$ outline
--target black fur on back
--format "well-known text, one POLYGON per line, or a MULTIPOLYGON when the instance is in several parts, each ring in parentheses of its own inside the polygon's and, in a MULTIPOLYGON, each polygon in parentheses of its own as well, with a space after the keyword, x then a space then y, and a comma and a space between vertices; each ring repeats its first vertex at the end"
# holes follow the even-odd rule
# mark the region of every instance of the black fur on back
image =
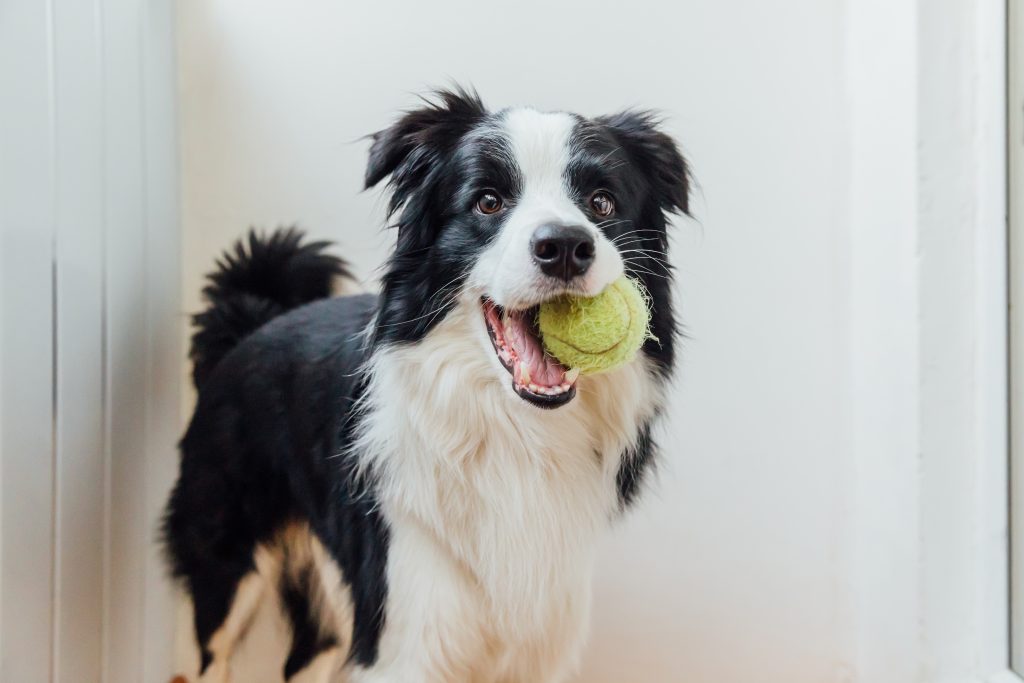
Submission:
POLYGON ((189 356, 193 363, 193 380, 197 388, 202 386, 221 359, 241 340, 270 320, 287 311, 315 300, 329 297, 335 278, 352 276, 348 266, 342 259, 323 252, 331 244, 325 241, 303 242, 303 233, 294 227, 280 229, 267 236, 251 230, 245 238, 240 239, 217 260, 217 269, 207 276, 207 284, 201 292, 209 307, 192 317, 194 328, 189 356))
MULTIPOLYGON (((161 533, 171 574, 189 590, 195 610, 194 624, 205 666, 211 660, 207 644, 228 613, 238 581, 254 569, 254 550, 259 546, 274 546, 276 535, 291 522, 306 523, 339 567, 350 590, 354 620, 350 641, 344 643, 353 662, 373 663, 384 621, 388 529, 372 491, 359 486, 352 458, 338 457, 352 445, 355 409, 364 387, 358 370, 367 358, 363 334, 378 307, 376 295, 361 294, 318 300, 282 314, 238 342, 223 358, 199 391, 195 411, 181 443, 180 474, 167 505, 161 533)), ((326 643, 308 622, 309 606, 300 604, 302 581, 283 595, 286 614, 293 622, 293 642, 287 665, 289 671, 299 670, 326 643)))

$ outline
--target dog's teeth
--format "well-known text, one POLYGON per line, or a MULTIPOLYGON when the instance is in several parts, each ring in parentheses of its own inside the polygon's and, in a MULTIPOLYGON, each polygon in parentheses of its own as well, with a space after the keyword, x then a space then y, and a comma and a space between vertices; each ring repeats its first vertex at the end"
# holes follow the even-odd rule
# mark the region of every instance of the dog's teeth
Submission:
POLYGON ((565 382, 570 385, 574 383, 578 378, 580 374, 580 368, 573 368, 565 372, 564 377, 565 382))
POLYGON ((561 391, 564 392, 568 391, 571 387, 571 383, 563 383, 560 387, 561 391))
POLYGON ((531 377, 528 366, 525 362, 520 362, 520 382, 524 385, 531 385, 531 377))

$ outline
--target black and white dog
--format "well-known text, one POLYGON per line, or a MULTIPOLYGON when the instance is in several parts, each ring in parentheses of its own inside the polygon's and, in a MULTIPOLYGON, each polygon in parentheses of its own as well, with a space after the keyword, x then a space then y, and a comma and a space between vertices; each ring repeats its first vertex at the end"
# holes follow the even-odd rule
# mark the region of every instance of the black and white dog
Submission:
POLYGON ((648 112, 629 112, 595 119, 518 107, 490 113, 473 92, 444 92, 373 137, 365 185, 389 181, 391 215, 397 217, 397 245, 383 276, 380 294, 328 298, 333 278, 347 275, 345 264, 292 230, 250 239, 224 256, 205 291, 210 307, 197 316, 192 351, 199 402, 182 444, 181 471, 168 505, 163 533, 171 565, 192 599, 204 681, 229 681, 229 658, 264 595, 276 596, 293 629, 285 679, 363 683, 555 683, 572 675, 587 630, 591 572, 596 538, 636 497, 654 455, 649 428, 659 413, 673 364, 675 331, 667 253, 667 214, 688 211, 688 170, 681 153, 648 112), (539 302, 564 292, 594 296, 624 272, 641 281, 650 295, 652 335, 634 361, 604 374, 580 377, 543 353, 532 314, 539 302))

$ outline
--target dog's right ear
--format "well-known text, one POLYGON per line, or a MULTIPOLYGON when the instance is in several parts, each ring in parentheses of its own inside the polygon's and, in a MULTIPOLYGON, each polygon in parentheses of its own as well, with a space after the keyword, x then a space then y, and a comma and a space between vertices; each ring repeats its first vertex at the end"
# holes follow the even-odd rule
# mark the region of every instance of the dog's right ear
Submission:
POLYGON ((389 176, 392 193, 388 213, 394 213, 427 179, 432 169, 471 127, 488 114, 476 91, 457 88, 436 91, 431 98, 424 98, 424 106, 407 112, 392 126, 373 134, 364 186, 369 189, 389 176))

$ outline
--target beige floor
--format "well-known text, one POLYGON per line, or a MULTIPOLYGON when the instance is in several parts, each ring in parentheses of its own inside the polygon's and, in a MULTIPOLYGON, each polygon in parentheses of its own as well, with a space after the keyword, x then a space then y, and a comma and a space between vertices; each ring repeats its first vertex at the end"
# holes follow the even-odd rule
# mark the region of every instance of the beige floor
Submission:
MULTIPOLYGON (((264 599, 250 630, 240 645, 232 661, 232 677, 235 682, 254 683, 282 683, 283 679, 281 674, 287 653, 288 631, 279 611, 273 600, 264 599)), ((198 652, 191 629, 191 606, 183 599, 179 611, 176 660, 177 672, 184 675, 189 683, 197 681, 198 652)))

